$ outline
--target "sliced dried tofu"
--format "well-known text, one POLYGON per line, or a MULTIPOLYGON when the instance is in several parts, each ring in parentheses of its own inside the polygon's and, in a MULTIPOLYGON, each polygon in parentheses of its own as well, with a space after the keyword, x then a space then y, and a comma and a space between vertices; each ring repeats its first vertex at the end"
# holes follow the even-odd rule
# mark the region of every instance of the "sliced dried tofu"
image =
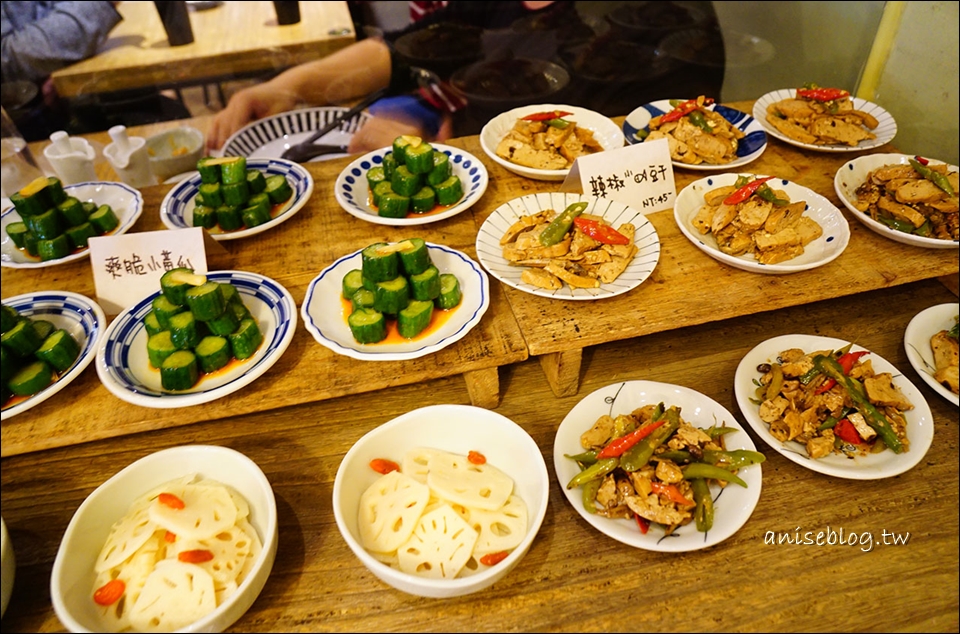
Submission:
POLYGON ((122 563, 135 553, 153 534, 158 528, 157 524, 151 519, 149 511, 150 503, 148 499, 142 498, 133 504, 133 508, 113 525, 95 563, 94 570, 98 573, 115 567, 122 563))
POLYGON ((216 599, 213 579, 210 574, 199 566, 174 560, 163 560, 157 564, 156 568, 147 579, 138 599, 130 611, 130 622, 136 630, 144 632, 168 632, 180 629, 210 613, 216 608, 216 599))
POLYGON ((385 553, 395 550, 408 539, 415 529, 430 496, 429 487, 398 471, 393 471, 381 477, 362 494, 360 502, 359 526, 362 543, 367 550, 385 553))
POLYGON ((488 553, 514 549, 518 546, 526 534, 528 517, 527 508, 522 499, 516 495, 511 495, 503 507, 495 511, 489 511, 478 509, 472 509, 469 518, 470 523, 479 534, 477 541, 474 547, 474 554, 478 556, 488 553))
POLYGON ((208 550, 214 555, 212 560, 196 564, 212 575, 216 589, 221 589, 235 583, 238 576, 242 570, 245 561, 253 547, 252 540, 244 530, 237 526, 232 526, 211 538, 202 540, 178 539, 168 546, 168 558, 177 558, 180 552, 195 550, 208 550))
POLYGON ((426 484, 430 458, 437 453, 441 453, 440 450, 422 447, 418 447, 410 450, 404 455, 401 467, 401 472, 421 483, 426 484))
POLYGON ((429 513, 422 516, 411 536, 398 550, 399 568, 404 572, 432 578, 454 579, 472 555, 473 549, 479 534, 448 505, 444 505, 429 513))
POLYGON ((171 507, 154 500, 149 509, 150 519, 160 526, 172 532, 182 539, 195 540, 207 539, 231 527, 236 523, 238 512, 237 506, 227 488, 218 484, 187 484, 179 491, 173 490, 169 491, 184 501, 184 507, 179 509, 171 507))
POLYGON ((427 483, 436 494, 451 502, 465 506, 489 510, 495 510, 501 508, 513 491, 514 482, 508 475, 488 463, 478 465, 470 462, 467 457, 448 453, 443 453, 431 459, 427 483))

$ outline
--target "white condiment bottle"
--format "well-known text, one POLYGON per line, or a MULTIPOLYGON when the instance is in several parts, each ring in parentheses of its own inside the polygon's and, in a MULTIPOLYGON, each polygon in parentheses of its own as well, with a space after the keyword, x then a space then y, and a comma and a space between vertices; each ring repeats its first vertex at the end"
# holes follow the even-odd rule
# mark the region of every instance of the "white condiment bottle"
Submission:
POLYGON ((127 135, 126 127, 121 125, 111 127, 108 132, 113 142, 104 148, 104 154, 123 182, 133 187, 140 187, 156 184, 156 180, 151 171, 149 163, 149 158, 145 139, 141 137, 131 137, 127 135))
POLYGON ((88 141, 82 138, 69 136, 66 131, 55 131, 50 136, 51 144, 44 148, 44 155, 47 159, 62 182, 66 185, 98 180, 94 167, 95 151, 88 141))

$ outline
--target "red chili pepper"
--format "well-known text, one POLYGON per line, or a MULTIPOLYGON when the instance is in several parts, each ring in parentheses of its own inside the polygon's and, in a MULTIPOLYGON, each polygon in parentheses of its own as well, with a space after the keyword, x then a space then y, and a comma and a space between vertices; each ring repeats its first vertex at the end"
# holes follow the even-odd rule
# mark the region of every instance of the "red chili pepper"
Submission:
POLYGON ((734 205, 743 202, 752 196, 762 184, 772 179, 774 177, 765 177, 754 180, 738 189, 723 200, 723 204, 728 205, 734 205))
MULTIPOLYGON (((845 375, 848 374, 859 359, 869 353, 869 351, 861 351, 857 352, 849 352, 840 356, 837 361, 843 370, 845 375)), ((830 390, 836 385, 836 380, 832 378, 828 378, 823 384, 814 391, 814 394, 821 394, 830 390)))
POLYGON ((509 555, 509 551, 499 551, 501 552, 490 553, 485 555, 480 558, 480 564, 487 566, 492 566, 502 561, 509 555))
POLYGON ((560 111, 557 110, 553 111, 548 111, 537 113, 533 113, 522 117, 522 120, 531 121, 544 121, 561 118, 573 114, 572 112, 560 111))
POLYGON ((468 454, 468 461, 472 463, 472 464, 481 465, 486 463, 486 458, 482 453, 475 451, 471 450, 468 454))
POLYGON ((202 563, 210 561, 214 558, 214 554, 210 550, 202 549, 197 549, 193 550, 189 550, 183 551, 178 554, 178 560, 187 563, 202 563))
POLYGON ((173 494, 169 493, 160 493, 158 497, 159 503, 174 509, 179 510, 185 508, 185 503, 180 498, 173 494))
POLYGON ((925 166, 929 164, 929 160, 919 156, 914 156, 914 159, 921 164, 925 166))
POLYGON ((392 461, 385 459, 377 458, 370 461, 369 465, 373 470, 384 475, 394 471, 399 471, 400 469, 399 465, 392 461))
POLYGON ((649 521, 637 514, 634 514, 637 524, 639 529, 642 534, 647 534, 650 525, 649 521))
POLYGON ((690 506, 694 506, 695 502, 690 500, 683 496, 675 485, 654 481, 651 483, 653 492, 658 494, 665 494, 668 499, 679 504, 690 506))
POLYGON ((703 105, 710 105, 715 101, 711 98, 703 98, 702 101, 698 99, 694 99, 688 100, 677 105, 673 110, 662 115, 659 120, 660 124, 678 120, 684 116, 699 108, 703 105))
POLYGON ((844 98, 849 97, 850 93, 846 90, 835 88, 811 88, 807 89, 797 89, 797 96, 823 102, 832 101, 844 98))
POLYGON ((846 442, 852 444, 863 444, 864 442, 860 436, 855 426, 846 417, 837 423, 834 428, 834 434, 846 442))
POLYGON ((615 439, 605 446, 597 455, 598 460, 620 456, 625 452, 647 436, 666 422, 666 417, 661 420, 648 424, 620 437, 615 439))
POLYGON ((93 597, 94 601, 99 605, 104 606, 108 606, 117 602, 123 595, 125 591, 125 583, 120 579, 113 579, 102 586, 95 591, 93 597))
POLYGON ((589 218, 577 217, 574 221, 575 226, 588 236, 604 244, 615 245, 625 245, 630 243, 629 238, 610 226, 589 218))

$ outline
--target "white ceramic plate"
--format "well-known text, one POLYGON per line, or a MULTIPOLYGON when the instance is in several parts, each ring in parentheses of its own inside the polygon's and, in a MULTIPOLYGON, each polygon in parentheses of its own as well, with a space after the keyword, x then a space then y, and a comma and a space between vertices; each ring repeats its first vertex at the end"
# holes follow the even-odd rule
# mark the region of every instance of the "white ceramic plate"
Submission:
POLYGON ((767 274, 785 274, 812 269, 831 262, 845 250, 850 238, 849 226, 841 211, 824 197, 807 188, 783 179, 774 179, 767 182, 771 187, 785 192, 793 203, 802 200, 806 202, 805 215, 816 221, 823 228, 823 234, 816 240, 806 246, 801 256, 776 264, 760 264, 752 254, 734 256, 721 252, 712 233, 702 234, 693 226, 692 221, 704 203, 704 193, 722 186, 733 185, 741 174, 729 173, 707 177, 691 183, 680 192, 675 203, 674 212, 675 219, 682 233, 696 246, 708 255, 721 262, 742 270, 767 274))
MULTIPOLYGON (((852 160, 843 165, 836 173, 833 186, 839 198, 855 217, 876 233, 901 243, 928 248, 957 249, 960 245, 958 241, 939 239, 909 234, 890 227, 874 219, 868 214, 858 210, 854 204, 857 199, 856 191, 865 181, 870 172, 886 165, 906 165, 913 156, 904 154, 885 153, 866 155, 852 160)), ((959 167, 949 164, 949 171, 957 171, 959 167)), ((930 164, 945 164, 941 161, 930 159, 930 164)))
POLYGON ((517 120, 530 114, 555 110, 566 111, 572 113, 564 118, 592 131, 595 138, 606 151, 624 147, 624 134, 620 127, 609 118, 596 112, 575 106, 548 104, 540 104, 519 107, 500 114, 489 121, 480 131, 480 145, 489 158, 511 172, 531 179, 549 181, 563 181, 569 172, 569 168, 561 170, 548 170, 529 168, 508 161, 496 155, 496 149, 500 142, 513 128, 517 120))
MULTIPOLYGON (((314 181, 309 172, 299 164, 281 159, 267 158, 247 159, 247 169, 256 169, 264 173, 265 177, 284 175, 293 190, 293 196, 275 211, 271 220, 255 227, 226 232, 216 227, 208 232, 215 240, 233 240, 247 237, 264 232, 288 220, 304 206, 313 193, 314 181)), ((195 206, 195 198, 202 183, 199 172, 194 172, 171 189, 161 202, 160 215, 163 224, 170 229, 193 228, 193 210, 195 206)))
POLYGON ((186 407, 205 403, 233 393, 254 381, 276 363, 292 341, 297 322, 297 311, 293 298, 285 288, 273 280, 254 273, 237 271, 207 272, 207 280, 233 284, 259 325, 264 340, 255 355, 224 371, 205 377, 191 389, 181 392, 170 392, 162 389, 159 371, 150 366, 147 354, 147 334, 143 321, 152 308, 151 301, 160 294, 159 289, 118 315, 109 326, 97 354, 97 372, 104 386, 118 398, 140 406, 156 408, 186 407))
POLYGON ((892 115, 880 106, 856 97, 851 97, 855 109, 870 114, 878 120, 879 125, 872 132, 877 138, 860 141, 857 146, 841 145, 821 145, 804 143, 790 138, 779 131, 766 121, 767 108, 772 104, 783 100, 795 98, 797 89, 781 89, 765 94, 756 101, 753 108, 753 116, 769 134, 782 141, 791 145, 815 151, 830 152, 856 152, 876 148, 890 142, 895 136, 897 132, 897 125, 892 115))
POLYGON ((655 228, 642 213, 618 202, 572 193, 551 192, 547 193, 531 194, 506 202, 491 213, 480 228, 477 236, 476 251, 481 262, 490 274, 506 285, 542 297, 571 300, 591 300, 611 297, 625 293, 635 288, 648 278, 658 263, 660 252, 660 241, 655 228), (590 203, 584 213, 600 216, 615 227, 628 222, 636 227, 634 241, 638 251, 631 263, 615 281, 593 289, 573 288, 566 284, 559 290, 544 289, 522 282, 521 276, 525 268, 511 265, 503 256, 500 240, 508 228, 522 216, 534 214, 546 209, 553 209, 559 212, 571 204, 582 200, 590 203))
MULTIPOLYGON (((222 156, 242 156, 250 158, 281 158, 285 150, 305 140, 313 133, 323 128, 348 108, 340 107, 317 107, 295 110, 268 117, 251 123, 237 131, 227 139, 222 150, 222 156)), ((355 133, 371 116, 364 111, 346 120, 336 129, 317 139, 315 143, 347 146, 355 133)), ((325 160, 345 156, 345 153, 316 157, 309 162, 325 160)))
POLYGON ((591 428, 600 416, 625 414, 645 405, 663 403, 666 408, 674 405, 681 408, 680 418, 696 427, 703 428, 722 424, 739 429, 724 436, 727 449, 757 449, 748 434, 740 428, 733 415, 714 400, 694 390, 681 386, 643 380, 615 383, 599 389, 586 396, 568 413, 557 430, 553 449, 554 463, 558 481, 569 502, 585 520, 601 532, 625 544, 647 550, 667 552, 685 552, 710 547, 733 535, 750 517, 760 497, 762 481, 762 463, 740 469, 738 475, 748 484, 747 489, 734 484, 725 487, 711 486, 715 507, 714 527, 707 533, 698 532, 694 523, 678 528, 669 536, 665 536, 662 529, 652 525, 646 534, 640 532, 634 519, 612 519, 589 513, 583 508, 581 488, 567 489, 566 485, 580 470, 576 462, 564 456, 584 452, 580 442, 581 434, 591 428))
POLYGON ((904 346, 908 359, 915 370, 928 385, 944 398, 956 406, 960 406, 960 397, 936 381, 933 376, 936 368, 930 342, 932 336, 943 330, 950 330, 957 322, 957 318, 960 308, 957 303, 946 303, 928 308, 917 314, 910 322, 905 330, 904 341, 904 346))
POLYGON ((385 155, 392 152, 392 147, 383 148, 366 154, 354 161, 341 172, 336 181, 334 188, 336 200, 344 210, 355 217, 377 224, 396 226, 406 226, 426 224, 449 218, 467 209, 477 202, 486 190, 488 183, 488 173, 483 163, 470 153, 451 146, 433 143, 431 147, 448 155, 453 174, 459 177, 463 190, 463 196, 458 203, 447 208, 421 214, 411 213, 405 218, 390 218, 381 216, 369 204, 369 189, 366 176, 368 170, 381 164, 385 155))
POLYGON ((479 322, 489 305, 489 281, 479 265, 463 253, 444 246, 427 243, 431 259, 441 273, 455 274, 460 284, 462 300, 449 317, 439 328, 422 337, 400 343, 383 342, 375 344, 361 344, 355 340, 348 326, 341 302, 342 279, 350 270, 362 268, 362 249, 341 258, 325 269, 309 284, 301 309, 304 325, 319 343, 335 352, 355 359, 373 361, 393 361, 415 359, 437 351, 461 339, 479 322))
POLYGON ((16 296, 3 300, 3 304, 15 308, 21 315, 37 320, 45 320, 70 333, 79 345, 80 353, 74 364, 51 385, 44 390, 4 408, 0 420, 5 420, 29 409, 50 398, 64 388, 78 376, 92 361, 104 335, 107 324, 104 312, 97 303, 82 295, 64 291, 39 291, 16 296))
MULTIPOLYGON (((120 235, 126 233, 140 216, 143 210, 143 198, 139 191, 122 183, 96 181, 64 186, 64 191, 70 196, 76 197, 82 202, 92 202, 110 205, 120 222, 117 228, 107 235, 120 235)), ((11 206, 0 215, 0 265, 11 268, 42 268, 72 262, 89 256, 89 248, 80 249, 60 259, 43 261, 17 248, 6 232, 7 225, 22 220, 18 212, 11 206)), ((8 203, 8 199, 3 199, 4 206, 8 203)))
MULTIPOLYGON (((701 164, 695 165, 672 160, 674 166, 693 170, 712 171, 735 169, 751 162, 759 157, 767 147, 767 136, 762 126, 752 117, 740 111, 717 104, 705 107, 719 114, 735 127, 746 135, 738 141, 737 159, 722 165, 701 164)), ((669 100, 661 100, 647 104, 636 109, 627 116, 623 124, 623 133, 628 143, 634 144, 642 142, 636 135, 641 130, 648 130, 651 119, 673 110, 669 100)))
MULTIPOLYGON (((909 450, 898 455, 889 450, 852 459, 834 453, 816 460, 810 459, 803 444, 791 441, 784 444, 770 433, 768 424, 758 417, 759 406, 751 401, 755 396, 757 383, 761 375, 757 370, 758 365, 775 361, 781 352, 793 348, 798 348, 807 352, 819 350, 839 350, 850 343, 841 339, 811 335, 794 334, 776 337, 763 342, 748 352, 738 365, 734 386, 737 402, 743 416, 757 434, 769 445, 789 460, 819 473, 848 479, 867 480, 886 478, 906 472, 922 460, 932 442, 934 431, 934 419, 927 403, 918 389, 890 363, 875 353, 866 356, 877 373, 890 372, 894 378, 894 383, 915 407, 906 413, 909 450)), ((854 344, 850 350, 857 351, 865 349, 854 344)))

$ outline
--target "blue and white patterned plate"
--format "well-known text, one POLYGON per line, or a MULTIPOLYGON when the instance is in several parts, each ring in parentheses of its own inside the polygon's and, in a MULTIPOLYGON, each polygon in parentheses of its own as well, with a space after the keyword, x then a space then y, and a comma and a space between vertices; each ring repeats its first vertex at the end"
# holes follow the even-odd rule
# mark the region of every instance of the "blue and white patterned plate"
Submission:
MULTIPOLYGON (((234 133, 225 143, 222 150, 222 156, 242 156, 250 158, 280 158, 285 150, 305 140, 314 132, 321 129, 349 108, 339 107, 317 107, 294 110, 269 117, 251 123, 234 133)), ((340 127, 328 133, 316 141, 315 143, 347 146, 353 135, 371 116, 366 112, 362 112, 343 122, 340 127)), ((341 157, 347 154, 331 154, 313 158, 311 162, 341 157)))
POLYGON ((77 377, 92 361, 104 335, 107 324, 104 312, 97 303, 82 295, 64 291, 41 291, 16 296, 3 300, 3 304, 13 307, 23 316, 36 320, 45 320, 70 333, 80 346, 80 353, 74 364, 51 385, 42 391, 3 409, 0 420, 5 420, 31 408, 56 394, 77 377))
MULTIPOLYGON (((734 257, 721 251, 713 234, 701 234, 692 221, 705 203, 704 194, 714 189, 734 184, 741 174, 727 173, 708 177, 695 181, 686 187, 678 194, 674 208, 674 217, 682 233, 698 248, 718 261, 742 270, 766 274, 787 274, 819 267, 832 261, 844 251, 850 239, 849 225, 840 210, 824 197, 809 189, 784 179, 774 179, 767 182, 773 189, 785 191, 791 202, 806 201, 804 215, 816 221, 823 230, 823 234, 816 240, 805 246, 801 255, 777 264, 762 264, 750 253, 734 257)), ((754 175, 759 179, 763 175, 754 175)))
POLYGON ((460 178, 464 194, 459 203, 442 210, 420 214, 411 213, 405 218, 389 218, 380 216, 369 204, 369 191, 366 174, 369 169, 382 164, 384 156, 392 151, 391 147, 382 148, 364 155, 351 163, 339 175, 335 184, 335 197, 343 209, 355 217, 377 224, 398 226, 421 225, 449 218, 467 209, 477 202, 486 190, 488 183, 488 173, 483 163, 470 153, 454 147, 433 142, 433 148, 448 155, 453 174, 460 178))
MULTIPOLYGON (((740 111, 718 104, 714 104, 706 107, 722 116, 735 127, 746 135, 738 141, 737 158, 731 162, 719 165, 707 164, 695 165, 672 160, 674 166, 693 170, 712 171, 734 169, 751 162, 759 157, 767 146, 767 136, 763 127, 752 117, 740 111)), ((636 109, 625 118, 623 125, 624 135, 628 143, 633 144, 642 142, 636 135, 641 130, 648 130, 650 119, 673 110, 669 100, 661 100, 646 104, 636 109)))
POLYGON ((159 289, 118 315, 111 324, 97 353, 97 372, 102 382, 109 391, 122 400, 145 407, 158 408, 184 407, 205 403, 230 394, 251 383, 275 364, 289 345, 297 325, 296 305, 290 293, 282 286, 273 280, 254 273, 237 271, 220 271, 207 274, 207 280, 231 284, 236 287, 244 303, 258 322, 264 340, 255 355, 213 375, 202 377, 200 382, 191 389, 181 392, 166 391, 162 388, 159 370, 150 365, 147 354, 147 334, 143 320, 152 309, 152 300, 160 294, 159 289))
MULTIPOLYGON (((217 240, 230 240, 243 238, 264 232, 289 219, 304 206, 312 194, 314 187, 314 180, 307 170, 297 163, 277 158, 247 158, 247 169, 257 169, 267 177, 278 175, 284 175, 293 190, 293 196, 276 211, 272 220, 252 228, 247 228, 235 231, 222 231, 218 226, 208 232, 217 240)), ((193 228, 193 210, 195 206, 195 198, 202 183, 199 173, 195 172, 170 190, 161 203, 160 216, 164 225, 170 229, 193 228)))
MULTIPOLYGON (((140 216, 143 210, 143 199, 140 191, 122 183, 91 181, 64 186, 64 190, 68 196, 73 196, 84 202, 91 202, 110 205, 120 222, 117 228, 107 235, 120 235, 127 232, 140 216)), ((35 257, 16 247, 5 230, 8 224, 22 220, 18 212, 11 206, 0 215, 0 266, 11 268, 42 268, 72 262, 89 256, 89 248, 80 249, 64 257, 55 260, 41 261, 39 257, 35 257)), ((4 206, 9 202, 4 199, 4 206)))
POLYGON ((856 152, 876 148, 888 143, 895 137, 898 128, 893 116, 879 105, 854 97, 852 99, 854 108, 872 115, 878 122, 877 128, 870 131, 877 135, 875 139, 860 141, 857 146, 841 145, 821 145, 804 143, 791 138, 782 133, 766 121, 766 114, 769 106, 782 100, 795 98, 797 89, 782 89, 767 93, 756 101, 753 108, 753 116, 770 135, 788 144, 814 151, 829 152, 856 152))
POLYGON ((579 194, 554 192, 527 195, 505 203, 492 212, 480 228, 476 242, 476 251, 481 262, 490 274, 503 283, 519 290, 543 297, 568 300, 596 300, 623 294, 635 288, 648 278, 658 263, 660 252, 660 242, 655 228, 642 213, 621 203, 579 194), (616 280, 596 288, 572 288, 566 284, 559 290, 548 290, 523 282, 521 276, 526 267, 511 265, 502 255, 501 236, 522 216, 531 215, 550 208, 559 212, 579 200, 591 203, 583 213, 599 216, 615 227, 630 222, 636 227, 634 242, 638 249, 633 260, 616 280))
POLYGON ((462 295, 461 302, 438 328, 419 338, 401 343, 360 344, 354 338, 347 323, 341 300, 343 278, 350 270, 362 268, 362 249, 341 258, 325 269, 309 284, 301 310, 305 326, 319 343, 337 353, 360 360, 379 361, 393 361, 414 359, 437 351, 461 339, 479 322, 489 305, 489 280, 478 264, 465 254, 445 246, 427 243, 431 259, 441 273, 450 273, 458 278, 462 295))

